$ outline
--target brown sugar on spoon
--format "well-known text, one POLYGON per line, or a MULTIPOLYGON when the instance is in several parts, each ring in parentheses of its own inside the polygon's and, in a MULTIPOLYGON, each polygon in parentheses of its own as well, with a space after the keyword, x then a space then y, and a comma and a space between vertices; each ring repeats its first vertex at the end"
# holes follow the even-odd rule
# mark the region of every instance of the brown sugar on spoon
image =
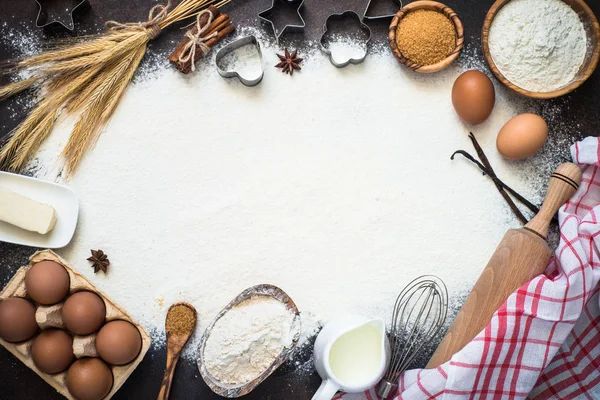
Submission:
POLYGON ((456 46, 456 32, 452 23, 445 15, 439 12, 431 10, 416 10, 407 14, 400 22, 397 28, 396 35, 396 40, 398 48, 404 57, 415 63, 425 65, 431 65, 439 62, 446 58, 453 51, 456 46))
POLYGON ((187 303, 176 303, 171 306, 168 311, 165 324, 167 339, 167 359, 165 372, 158 397, 158 400, 164 400, 168 399, 175 369, 181 353, 185 345, 194 331, 197 319, 197 313, 194 307, 187 303))
POLYGON ((185 334, 193 330, 195 326, 196 322, 196 315, 188 306, 184 305, 176 305, 172 307, 167 316, 166 323, 166 331, 174 335, 180 335, 185 334))

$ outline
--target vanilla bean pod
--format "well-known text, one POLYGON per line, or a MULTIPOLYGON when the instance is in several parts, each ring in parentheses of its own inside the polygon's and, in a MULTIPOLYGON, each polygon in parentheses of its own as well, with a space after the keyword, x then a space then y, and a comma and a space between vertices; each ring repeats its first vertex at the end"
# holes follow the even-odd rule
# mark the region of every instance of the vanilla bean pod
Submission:
POLYGON ((504 189, 498 182, 499 178, 498 178, 490 164, 488 159, 483 150, 475 138, 472 132, 470 132, 469 136, 477 153, 479 158, 488 171, 488 175, 493 181, 498 190, 508 204, 512 211, 523 224, 527 224, 528 220, 522 213, 512 199, 504 189))
MULTIPOLYGON (((511 198, 508 193, 514 197, 527 208, 537 215, 540 209, 498 178, 482 148, 477 141, 472 132, 469 136, 481 162, 476 159, 467 152, 463 150, 458 150, 453 153, 451 157, 452 161, 457 153, 461 155, 473 163, 486 175, 491 179, 517 218, 524 224, 528 222, 527 218, 522 213, 511 198)), ((554 215, 553 222, 558 223, 558 219, 554 215)))
POLYGON ((487 168, 471 155, 463 150, 457 150, 451 155, 451 160, 454 160, 455 155, 459 154, 466 158, 477 166, 482 171, 483 175, 486 175, 493 179, 499 184, 527 208, 534 213, 539 213, 539 208, 530 202, 513 189, 498 178, 492 178, 489 173, 487 168))

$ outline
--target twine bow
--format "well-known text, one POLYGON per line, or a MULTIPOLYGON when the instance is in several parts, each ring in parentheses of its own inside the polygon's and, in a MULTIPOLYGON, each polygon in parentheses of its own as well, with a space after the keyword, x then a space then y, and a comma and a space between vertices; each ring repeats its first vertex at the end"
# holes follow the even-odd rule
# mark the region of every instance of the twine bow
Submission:
POLYGON ((210 48, 204 43, 207 41, 217 36, 218 32, 214 31, 211 35, 203 36, 203 35, 208 29, 214 18, 213 14, 210 10, 206 9, 197 14, 196 24, 195 28, 198 32, 194 33, 192 29, 186 32, 185 37, 189 39, 178 58, 178 61, 182 63, 187 63, 191 61, 191 71, 195 71, 195 61, 196 49, 199 48, 203 55, 209 52, 210 48), (208 20, 203 26, 201 23, 201 17, 208 12, 208 20))
POLYGON ((146 32, 150 40, 155 39, 161 32, 160 22, 161 22, 167 17, 168 11, 171 5, 171 0, 168 0, 166 5, 162 4, 158 4, 151 8, 148 15, 148 19, 146 22, 130 23, 122 23, 113 20, 105 22, 105 26, 108 31, 118 31, 128 29, 138 30, 146 32))

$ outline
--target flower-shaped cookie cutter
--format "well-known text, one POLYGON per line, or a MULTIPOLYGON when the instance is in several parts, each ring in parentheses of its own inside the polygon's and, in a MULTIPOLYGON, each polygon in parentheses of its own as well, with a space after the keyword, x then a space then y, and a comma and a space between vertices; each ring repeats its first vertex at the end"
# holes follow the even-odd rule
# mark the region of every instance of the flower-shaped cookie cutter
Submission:
POLYGON ((256 86, 262 81, 264 74, 262 50, 259 43, 255 36, 250 35, 233 41, 220 49, 215 56, 215 61, 217 70, 220 75, 225 78, 238 78, 242 84, 249 87, 256 86), (247 45, 253 45, 255 48, 260 61, 261 69, 260 75, 258 77, 250 79, 246 78, 236 71, 221 67, 221 62, 224 57, 237 49, 247 45))
POLYGON ((269 24, 272 28, 276 39, 276 43, 279 44, 279 40, 282 34, 286 31, 303 31, 305 27, 305 22, 300 11, 304 4, 304 0, 272 0, 272 4, 271 7, 263 11, 258 14, 259 19, 269 24), (280 7, 293 7, 294 11, 298 18, 300 23, 291 24, 287 24, 279 31, 277 31, 273 18, 277 13, 281 12, 280 7))
POLYGON ((320 47, 323 52, 328 55, 331 63, 338 68, 343 68, 350 64, 358 64, 364 61, 368 52, 368 44, 371 39, 371 31, 369 27, 362 22, 362 18, 354 11, 348 10, 341 13, 329 15, 323 27, 323 33, 320 39, 320 47), (328 46, 327 32, 332 24, 348 20, 349 19, 355 20, 363 33, 366 35, 366 39, 362 42, 365 42, 360 46, 364 48, 364 54, 359 57, 351 57, 343 61, 336 60, 332 51, 328 46))
POLYGON ((74 14, 91 6, 89 0, 35 0, 36 3, 39 9, 36 21, 36 27, 43 28, 54 26, 61 26, 70 31, 73 31, 75 23, 74 14), (49 19, 49 15, 47 9, 48 4, 53 3, 57 1, 66 5, 65 9, 68 14, 68 23, 57 19, 49 19), (70 8, 68 6, 69 2, 74 5, 70 8))
POLYGON ((369 0, 367 4, 366 8, 363 14, 363 19, 368 20, 380 20, 384 19, 393 18, 397 12, 399 10, 404 6, 402 0, 387 0, 392 2, 398 6, 396 10, 389 14, 369 15, 369 13, 374 7, 375 3, 383 0, 369 0))

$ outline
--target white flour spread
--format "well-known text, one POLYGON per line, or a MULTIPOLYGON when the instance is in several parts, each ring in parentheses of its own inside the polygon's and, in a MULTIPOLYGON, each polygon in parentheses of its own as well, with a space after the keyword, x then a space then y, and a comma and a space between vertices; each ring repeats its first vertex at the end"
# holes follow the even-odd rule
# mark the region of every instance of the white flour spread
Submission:
POLYGON ((587 44, 584 26, 576 12, 562 0, 512 0, 500 9, 490 28, 488 43, 493 60, 504 76, 510 81, 523 89, 539 92, 546 92, 556 90, 571 82, 585 60, 587 44))
POLYGON ((267 296, 255 296, 244 301, 224 314, 215 324, 205 345, 204 356, 205 365, 209 373, 220 382, 234 385, 247 383, 257 377, 271 366, 285 348, 290 346, 292 342, 292 324, 294 316, 281 301, 267 296))
MULTIPOLYGON (((197 72, 186 77, 165 63, 146 66, 128 91, 94 149, 88 153, 77 173, 67 183, 77 193, 81 204, 80 219, 73 242, 57 252, 151 331, 155 346, 164 346, 165 313, 172 302, 187 301, 197 308, 200 323, 185 356, 195 357, 202 332, 224 306, 247 287, 265 283, 277 285, 293 298, 301 312, 304 338, 314 333, 322 323, 344 311, 389 320, 396 296, 407 283, 422 274, 436 274, 445 281, 455 304, 473 285, 507 228, 520 226, 490 181, 464 159, 450 160, 450 155, 459 148, 475 153, 467 135, 473 129, 500 178, 538 205, 555 159, 545 158, 569 147, 569 136, 562 133, 560 147, 544 150, 528 161, 515 163, 502 160, 495 148, 496 135, 503 124, 517 113, 534 110, 496 84, 497 102, 490 119, 476 128, 464 126, 453 111, 450 95, 453 82, 461 71, 460 64, 435 75, 421 76, 401 67, 387 48, 370 53, 363 64, 335 69, 313 43, 314 53, 300 52, 302 71, 290 77, 273 67, 281 50, 271 46, 259 35, 265 58, 265 78, 253 89, 218 75, 211 61, 199 64, 197 72), (108 254, 112 264, 107 274, 94 274, 86 260, 91 249, 101 248, 108 254)), ((61 182, 58 158, 74 122, 62 119, 31 165, 39 178, 61 182)), ((479 69, 478 57, 466 55, 462 63, 479 69)), ((558 126, 549 121, 551 139, 558 126)), ((575 136, 577 129, 564 129, 575 136)))

